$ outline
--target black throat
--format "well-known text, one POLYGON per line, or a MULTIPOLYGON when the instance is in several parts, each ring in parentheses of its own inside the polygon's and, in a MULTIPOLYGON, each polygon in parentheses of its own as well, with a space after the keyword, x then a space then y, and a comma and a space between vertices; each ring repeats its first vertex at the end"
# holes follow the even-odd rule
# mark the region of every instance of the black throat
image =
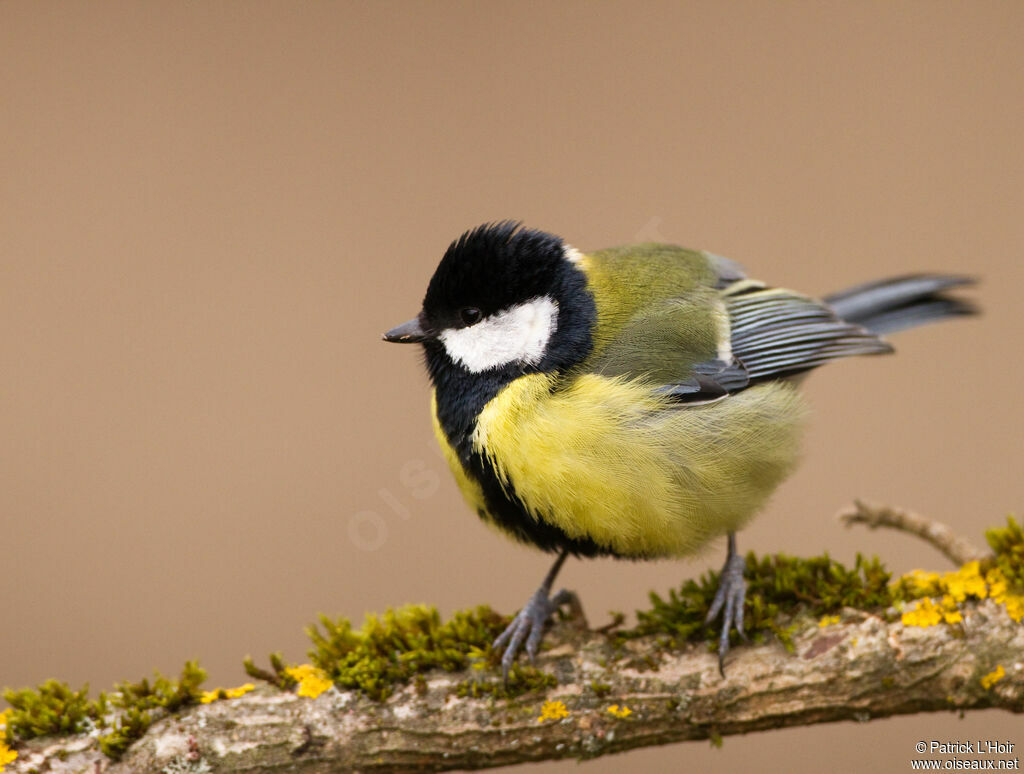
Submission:
MULTIPOLYGON (((435 340, 424 343, 426 363, 435 391, 438 422, 465 470, 481 485, 487 505, 488 515, 515 538, 548 551, 567 550, 574 555, 591 556, 613 554, 610 550, 587 539, 573 538, 548 522, 538 519, 528 511, 516 494, 514 481, 503 484, 486 455, 474 450, 471 438, 481 411, 502 389, 519 377, 531 373, 564 374, 586 358, 593 347, 591 330, 596 320, 596 308, 581 271, 566 260, 553 293, 560 307, 556 327, 543 358, 536 366, 516 363, 476 373, 453 361, 441 343, 435 340)), ((552 390, 561 389, 557 381, 552 390)))
POLYGON ((559 306, 557 322, 542 359, 536 364, 510 363, 504 366, 475 373, 451 359, 441 341, 433 339, 424 343, 426 366, 436 392, 438 419, 449 441, 461 454, 468 444, 480 412, 503 388, 519 377, 532 373, 563 374, 586 359, 593 347, 591 331, 596 320, 596 307, 583 273, 564 259, 551 293, 559 306))

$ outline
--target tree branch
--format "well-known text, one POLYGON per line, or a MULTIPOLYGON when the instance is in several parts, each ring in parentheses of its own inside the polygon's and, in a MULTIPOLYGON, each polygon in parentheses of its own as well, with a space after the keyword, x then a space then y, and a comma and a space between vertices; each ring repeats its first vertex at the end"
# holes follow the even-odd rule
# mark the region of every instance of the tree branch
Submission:
POLYGON ((937 549, 958 566, 972 560, 983 558, 987 554, 976 547, 968 540, 955 534, 949 527, 939 522, 928 519, 914 512, 890 506, 885 506, 858 500, 838 513, 838 519, 848 527, 854 524, 863 524, 872 529, 887 527, 899 530, 920 537, 937 549))
MULTIPOLYGON (((540 657, 539 666, 557 675, 560 683, 545 695, 533 694, 507 700, 457 698, 455 687, 473 674, 430 674, 424 687, 408 686, 382 703, 333 688, 313 700, 267 686, 240 698, 198 706, 155 723, 119 764, 102 757, 89 737, 35 740, 22 746, 12 771, 152 772, 171 771, 317 772, 351 770, 378 772, 472 769, 571 757, 592 757, 635 748, 767 729, 943 710, 997 707, 1016 712, 1024 711, 1024 627, 1012 620, 1001 605, 988 600, 964 607, 963 624, 913 628, 850 608, 839 623, 823 627, 805 618, 789 653, 777 642, 734 649, 724 680, 719 676, 716 657, 703 646, 691 645, 675 651, 651 637, 617 646, 611 637, 562 622, 548 636, 553 646, 540 657), (568 716, 538 722, 544 701, 561 701, 568 716), (982 678, 1001 667, 1006 674, 992 684, 982 678), (613 704, 631 711, 624 719, 608 711, 613 704)), ((494 680, 494 675, 475 673, 479 679, 494 680)))
MULTIPOLYGON (((777 728, 925 712, 993 708, 1024 713, 1024 627, 996 599, 967 599, 941 624, 909 627, 895 608, 881 615, 852 608, 820 621, 803 614, 793 622, 790 652, 778 640, 732 649, 724 679, 707 644, 669 645, 664 634, 629 640, 604 629, 588 630, 581 610, 549 631, 537 666, 558 678, 556 687, 513 698, 466 698, 464 687, 473 682, 495 685, 500 678, 491 671, 433 672, 380 702, 332 687, 314 700, 269 685, 243 696, 192 707, 154 722, 118 763, 100 753, 95 734, 33 740, 19 744, 13 772, 165 772, 169 774, 290 771, 311 774, 332 771, 394 772, 478 769, 545 760, 594 757, 635 748, 777 728)), ((843 517, 845 522, 894 527, 922 537, 959 564, 981 556, 980 552, 946 527, 905 511, 859 503, 843 517)))

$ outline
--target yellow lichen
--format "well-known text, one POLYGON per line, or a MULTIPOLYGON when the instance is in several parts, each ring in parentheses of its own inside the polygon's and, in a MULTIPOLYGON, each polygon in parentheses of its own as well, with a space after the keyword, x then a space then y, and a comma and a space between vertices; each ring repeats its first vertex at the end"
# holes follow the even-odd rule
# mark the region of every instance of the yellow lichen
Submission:
POLYGON ((310 664, 304 664, 298 666, 290 667, 285 670, 288 675, 298 682, 297 695, 311 698, 315 698, 330 688, 333 684, 327 674, 321 669, 310 664))
POLYGON ((952 611, 943 611, 943 619, 948 624, 962 623, 963 619, 962 613, 958 610, 954 610, 952 611))
POLYGON ((996 566, 987 572, 985 578, 988 585, 989 596, 997 603, 1004 605, 1010 617, 1017 622, 1024 620, 1024 596, 1008 593, 1008 582, 1000 569, 996 566))
POLYGON ((1003 665, 998 665, 995 670, 983 676, 980 681, 982 688, 986 690, 990 690, 994 684, 1004 678, 1006 673, 1003 665))
POLYGON ((632 714, 632 711, 624 705, 612 704, 607 709, 608 713, 618 718, 623 719, 632 714))
MULTIPOLYGON (((12 763, 18 756, 17 752, 9 748, 5 742, 0 741, 0 772, 4 771, 5 768, 8 763, 12 763)), ((0 713, 1 717, 4 713, 0 713)))
POLYGON ((958 609, 956 600, 952 596, 948 594, 942 597, 941 604, 942 609, 941 611, 943 619, 947 624, 954 624, 962 622, 963 618, 962 614, 958 609))
POLYGON ((982 600, 988 596, 988 590, 985 580, 980 573, 980 563, 976 560, 967 563, 954 572, 945 573, 942 580, 943 585, 948 594, 952 596, 957 602, 962 602, 970 595, 982 600))
POLYGON ((941 612, 934 604, 930 598, 923 598, 914 608, 903 613, 901 618, 902 622, 905 626, 912 626, 925 627, 937 625, 943 620, 941 612))
POLYGON ((988 585, 989 595, 998 602, 1007 594, 1007 581, 1001 570, 997 567, 992 567, 986 574, 986 581, 988 585))
POLYGON ((982 576, 979 561, 970 561, 957 570, 943 574, 915 570, 903 576, 897 584, 923 597, 915 608, 903 614, 903 624, 910 626, 931 626, 943 621, 951 625, 963 622, 963 615, 957 606, 969 598, 982 600, 988 598, 1005 607, 1009 616, 1016 622, 1024 621, 1024 596, 1010 593, 1007 578, 999 567, 991 568, 982 576), (938 605, 928 598, 942 596, 938 605))
POLYGON ((550 720, 557 720, 568 717, 570 714, 565 704, 559 700, 549 700, 544 703, 541 708, 541 713, 537 720, 538 724, 550 720))
POLYGON ((838 624, 840 621, 840 615, 827 615, 822 617, 818 623, 819 627, 824 628, 828 626, 838 624))
POLYGON ((226 699, 237 698, 255 689, 254 683, 247 683, 239 687, 228 689, 220 688, 209 691, 204 691, 200 698, 200 702, 204 704, 210 703, 219 699, 226 699))
POLYGON ((1024 621, 1024 596, 1016 595, 1008 595, 1002 600, 1011 619, 1018 623, 1024 621))

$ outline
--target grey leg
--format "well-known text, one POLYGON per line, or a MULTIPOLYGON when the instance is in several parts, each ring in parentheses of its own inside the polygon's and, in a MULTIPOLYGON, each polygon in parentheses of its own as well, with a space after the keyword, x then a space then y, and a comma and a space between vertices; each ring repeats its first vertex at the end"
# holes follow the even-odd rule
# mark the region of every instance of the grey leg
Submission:
POLYGON ((501 635, 493 643, 494 650, 505 648, 502 658, 502 667, 503 679, 507 682, 508 674, 519 650, 525 641, 525 649, 530 661, 534 661, 541 641, 545 624, 559 607, 569 602, 573 597, 572 593, 564 589, 551 596, 550 591, 556 576, 568 555, 568 551, 563 551, 548 572, 541 585, 501 635))
POLYGON ((746 639, 743 626, 746 583, 744 578, 745 560, 736 550, 735 533, 729 533, 727 557, 720 576, 719 587, 705 621, 706 625, 715 620, 724 609, 721 631, 719 641, 719 665, 721 674, 724 678, 724 660, 729 648, 729 630, 734 626, 741 636, 746 639))

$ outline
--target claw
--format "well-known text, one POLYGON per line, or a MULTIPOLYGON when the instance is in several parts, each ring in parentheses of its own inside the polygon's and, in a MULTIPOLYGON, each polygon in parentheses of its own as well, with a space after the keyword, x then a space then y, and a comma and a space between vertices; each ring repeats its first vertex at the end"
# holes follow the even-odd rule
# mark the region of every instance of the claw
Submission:
POLYGON ((501 659, 503 680, 507 683, 509 673, 519 651, 525 643, 525 650, 530 662, 534 663, 544 632, 545 626, 556 610, 571 599, 571 593, 563 589, 549 599, 548 590, 542 587, 536 592, 499 637, 494 642, 492 647, 496 650, 505 648, 501 659))
POLYGON ((564 589, 557 592, 553 597, 549 597, 551 585, 567 555, 562 553, 546 576, 541 586, 503 632, 495 640, 492 646, 494 650, 504 649, 501 661, 503 680, 507 685, 509 674, 517 654, 524 644, 527 655, 532 664, 535 660, 546 624, 557 609, 562 606, 573 602, 575 595, 564 589))
POLYGON ((710 624, 724 611, 718 649, 720 674, 724 677, 724 659, 729 650, 729 631, 734 627, 743 639, 747 639, 744 629, 744 605, 746 593, 746 583, 743 575, 746 563, 744 558, 736 552, 735 534, 729 533, 727 557, 720 576, 719 586, 705 620, 705 624, 710 624))

